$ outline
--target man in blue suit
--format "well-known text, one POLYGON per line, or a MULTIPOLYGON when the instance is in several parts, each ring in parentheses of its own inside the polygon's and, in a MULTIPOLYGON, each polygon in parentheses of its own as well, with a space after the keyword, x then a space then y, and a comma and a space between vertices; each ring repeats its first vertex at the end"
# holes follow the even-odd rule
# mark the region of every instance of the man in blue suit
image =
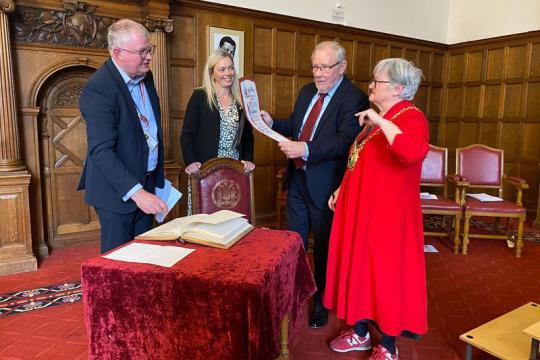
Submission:
POLYGON ((85 85, 80 97, 80 110, 86 122, 88 147, 87 156, 78 189, 86 191, 85 199, 88 204, 94 207, 99 218, 101 229, 101 253, 106 252, 125 243, 151 228, 154 214, 167 210, 166 204, 155 195, 155 187, 164 187, 163 145, 159 101, 149 66, 155 46, 150 44, 148 31, 140 24, 126 18, 112 24, 108 31, 108 48, 111 58, 107 60, 103 66, 94 73, 85 85))
POLYGON ((264 121, 275 130, 294 140, 279 143, 280 148, 289 160, 284 184, 288 187, 287 212, 289 229, 301 234, 306 249, 310 227, 314 237, 314 275, 317 286, 310 323, 311 328, 317 328, 326 324, 328 311, 322 306, 321 297, 325 286, 329 236, 332 222, 332 213, 328 207, 327 202, 331 195, 339 186, 345 170, 348 151, 350 146, 361 129, 354 114, 369 108, 369 98, 344 76, 347 64, 345 49, 336 41, 324 41, 316 46, 311 57, 314 82, 306 85, 301 89, 295 104, 293 112, 288 119, 275 122, 265 110, 260 113, 264 121))

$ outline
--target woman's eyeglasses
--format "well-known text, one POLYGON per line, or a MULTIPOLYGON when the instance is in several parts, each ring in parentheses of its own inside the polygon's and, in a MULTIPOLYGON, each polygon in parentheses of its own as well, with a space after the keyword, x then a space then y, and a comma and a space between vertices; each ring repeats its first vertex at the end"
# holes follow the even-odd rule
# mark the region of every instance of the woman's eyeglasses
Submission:
POLYGON ((386 81, 373 79, 370 82, 370 84, 373 83, 375 88, 377 85, 377 83, 386 83, 390 84, 392 82, 390 81, 386 81))

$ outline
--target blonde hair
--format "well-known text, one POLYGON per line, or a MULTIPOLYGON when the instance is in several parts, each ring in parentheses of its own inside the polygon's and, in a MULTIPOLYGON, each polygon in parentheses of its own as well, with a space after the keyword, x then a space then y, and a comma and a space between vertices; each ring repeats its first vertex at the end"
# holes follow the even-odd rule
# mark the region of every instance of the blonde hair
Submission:
MULTIPOLYGON (((216 86, 211 76, 215 65, 221 60, 225 58, 230 58, 234 66, 234 61, 230 54, 226 51, 222 49, 215 49, 210 55, 204 67, 203 76, 203 84, 202 88, 206 92, 208 104, 211 108, 213 107, 218 108, 216 96, 216 86)), ((231 88, 231 92, 232 96, 240 106, 242 106, 242 102, 240 94, 240 89, 236 70, 235 72, 231 88)))
POLYGON ((107 38, 108 44, 108 49, 110 53, 116 47, 118 47, 119 43, 124 43, 130 40, 132 34, 137 32, 141 35, 147 38, 150 36, 147 30, 144 26, 137 22, 129 19, 121 19, 111 24, 108 30, 107 38))

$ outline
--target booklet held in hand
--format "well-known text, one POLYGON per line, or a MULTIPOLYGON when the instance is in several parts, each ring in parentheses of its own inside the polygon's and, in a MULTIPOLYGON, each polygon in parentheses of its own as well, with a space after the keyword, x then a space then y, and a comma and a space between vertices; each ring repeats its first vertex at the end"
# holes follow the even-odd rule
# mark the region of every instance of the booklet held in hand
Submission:
POLYGON ((136 237, 139 240, 173 240, 180 239, 189 242, 220 248, 227 249, 233 245, 254 228, 242 214, 233 211, 225 210, 221 210, 211 214, 198 214, 175 219, 167 223, 157 227, 136 237))

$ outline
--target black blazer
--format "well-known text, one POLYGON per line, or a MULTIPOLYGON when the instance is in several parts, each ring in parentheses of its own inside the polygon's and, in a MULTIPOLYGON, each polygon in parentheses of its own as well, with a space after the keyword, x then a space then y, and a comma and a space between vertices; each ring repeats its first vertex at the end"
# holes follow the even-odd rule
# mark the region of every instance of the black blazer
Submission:
MULTIPOLYGON (((361 129, 357 118, 353 115, 358 112, 369 108, 369 101, 367 95, 351 83, 348 79, 344 77, 321 117, 312 140, 307 142, 309 150, 309 157, 306 163, 306 178, 309 194, 316 205, 320 208, 326 207, 329 197, 340 185, 345 169, 349 148, 361 129)), ((297 140, 303 120, 313 96, 318 92, 314 82, 306 85, 301 89, 296 101, 293 112, 288 119, 281 121, 274 121, 272 128, 286 136, 297 140)), ((294 167, 293 160, 289 160, 284 184, 287 184, 294 167)))
MULTIPOLYGON (((195 89, 188 103, 180 140, 181 144, 183 158, 186 165, 196 162, 203 163, 212 158, 217 157, 219 141, 221 116, 218 109, 214 107, 210 108, 207 101, 207 96, 204 89, 195 89)), ((241 131, 239 145, 239 160, 253 161, 254 139, 251 125, 245 118, 242 108, 238 106, 240 121, 239 131, 241 131)))
MULTIPOLYGON (((132 200, 124 202, 121 198, 138 183, 144 186, 144 179, 147 168, 149 150, 137 112, 135 104, 121 75, 112 61, 108 59, 90 78, 85 85, 80 97, 79 104, 82 116, 86 120, 88 151, 78 190, 85 189, 85 201, 95 207, 122 214, 133 212, 138 208, 132 200)), ((158 162, 156 170, 156 187, 164 187, 164 163, 163 140, 160 116, 159 99, 154 84, 152 74, 149 72, 143 81, 147 90, 156 120, 158 137, 158 162)))

